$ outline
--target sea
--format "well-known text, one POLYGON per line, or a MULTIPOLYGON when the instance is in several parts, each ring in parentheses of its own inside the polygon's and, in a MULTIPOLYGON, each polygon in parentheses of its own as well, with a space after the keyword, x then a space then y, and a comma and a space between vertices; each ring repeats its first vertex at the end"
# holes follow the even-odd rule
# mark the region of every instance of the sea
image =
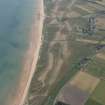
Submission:
POLYGON ((29 40, 31 28, 32 28, 32 24, 35 18, 36 11, 37 5, 37 0, 0 0, 0 105, 7 105, 9 97, 11 97, 15 96, 16 89, 17 89, 20 77, 21 76, 23 63, 22 63, 24 56, 27 51, 29 44, 30 40, 29 40))

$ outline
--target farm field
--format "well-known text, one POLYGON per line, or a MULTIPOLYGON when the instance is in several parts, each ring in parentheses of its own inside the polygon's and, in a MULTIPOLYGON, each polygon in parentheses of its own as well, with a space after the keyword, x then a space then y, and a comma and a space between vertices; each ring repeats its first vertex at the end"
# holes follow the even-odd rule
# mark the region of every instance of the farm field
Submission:
POLYGON ((93 62, 89 62, 91 63, 87 66, 88 72, 89 73, 100 78, 104 78, 105 76, 105 69, 104 71, 105 65, 104 58, 102 59, 98 58, 100 57, 97 58, 98 57, 94 58, 93 62))
POLYGON ((87 105, 103 105, 99 103, 91 99, 90 99, 84 104, 87 105))
POLYGON ((33 77, 25 105, 105 105, 105 103, 103 100, 105 92, 104 88, 105 76, 105 21, 104 23, 105 17, 105 1, 103 0, 89 0, 44 0, 45 10, 45 16, 42 40, 42 45, 41 47, 39 59, 37 65, 36 71, 33 77))
POLYGON ((103 105, 105 105, 105 81, 101 81, 92 94, 90 98, 94 99, 94 100, 103 105))
POLYGON ((99 79, 95 77, 90 75, 90 74, 80 71, 79 74, 78 72, 76 76, 74 76, 73 80, 70 81, 70 84, 77 87, 82 90, 85 91, 89 92, 90 93, 94 92, 93 91, 96 87, 100 81, 99 79))
POLYGON ((105 85, 105 81, 102 80, 93 92, 90 96, 88 100, 85 104, 86 105, 94 105, 92 104, 97 105, 105 105, 105 90, 104 92, 105 85))
POLYGON ((85 72, 79 71, 81 72, 79 72, 72 78, 73 79, 69 81, 71 82, 69 82, 62 88, 60 92, 56 98, 56 101, 66 103, 69 105, 71 104, 72 105, 84 105, 82 104, 87 105, 105 105, 105 90, 104 92, 105 86, 105 80, 98 79, 98 78, 91 75, 85 72))

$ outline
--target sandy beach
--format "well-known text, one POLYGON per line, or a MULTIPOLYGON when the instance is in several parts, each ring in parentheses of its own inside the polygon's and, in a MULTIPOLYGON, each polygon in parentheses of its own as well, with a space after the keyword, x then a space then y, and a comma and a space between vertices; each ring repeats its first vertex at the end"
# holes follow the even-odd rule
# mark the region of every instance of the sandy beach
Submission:
MULTIPOLYGON (((24 56, 23 68, 21 78, 20 76, 19 86, 16 88, 18 89, 15 95, 16 96, 13 96, 9 103, 11 104, 9 105, 23 105, 26 97, 27 95, 31 80, 32 80, 33 75, 35 71, 36 66, 39 55, 39 52, 41 44, 41 40, 43 25, 44 17, 43 19, 44 15, 44 5, 43 0, 37 0, 38 4, 37 2, 37 18, 35 18, 35 19, 32 25, 32 29, 30 33, 30 40, 29 38, 30 42, 29 48, 28 50, 24 56)), ((35 16, 36 17, 36 13, 35 16)))

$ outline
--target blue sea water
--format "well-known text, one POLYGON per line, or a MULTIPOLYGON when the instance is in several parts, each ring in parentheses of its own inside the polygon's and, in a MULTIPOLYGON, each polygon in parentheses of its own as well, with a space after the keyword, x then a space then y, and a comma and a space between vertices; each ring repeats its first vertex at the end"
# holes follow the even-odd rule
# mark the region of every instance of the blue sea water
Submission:
POLYGON ((29 32, 30 32, 36 10, 37 4, 35 0, 0 0, 0 105, 7 105, 6 102, 8 99, 8 97, 10 97, 14 95, 17 87, 19 78, 21 74, 22 66, 22 60, 27 50, 29 43, 29 36, 30 38, 29 32))

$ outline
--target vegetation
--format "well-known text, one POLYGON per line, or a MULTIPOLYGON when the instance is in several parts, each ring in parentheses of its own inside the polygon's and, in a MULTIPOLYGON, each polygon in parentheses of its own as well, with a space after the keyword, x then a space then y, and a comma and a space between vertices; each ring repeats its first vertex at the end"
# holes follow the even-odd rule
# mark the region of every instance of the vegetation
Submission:
POLYGON ((100 103, 103 105, 105 105, 105 81, 103 79, 96 88, 91 96, 91 98, 100 103))
POLYGON ((92 62, 89 63, 87 68, 88 72, 89 73, 100 78, 104 78, 105 76, 105 69, 104 71, 105 67, 105 63, 102 59, 94 58, 92 62))
POLYGON ((97 101, 90 99, 86 102, 86 104, 84 105, 103 105, 97 102, 97 101))

